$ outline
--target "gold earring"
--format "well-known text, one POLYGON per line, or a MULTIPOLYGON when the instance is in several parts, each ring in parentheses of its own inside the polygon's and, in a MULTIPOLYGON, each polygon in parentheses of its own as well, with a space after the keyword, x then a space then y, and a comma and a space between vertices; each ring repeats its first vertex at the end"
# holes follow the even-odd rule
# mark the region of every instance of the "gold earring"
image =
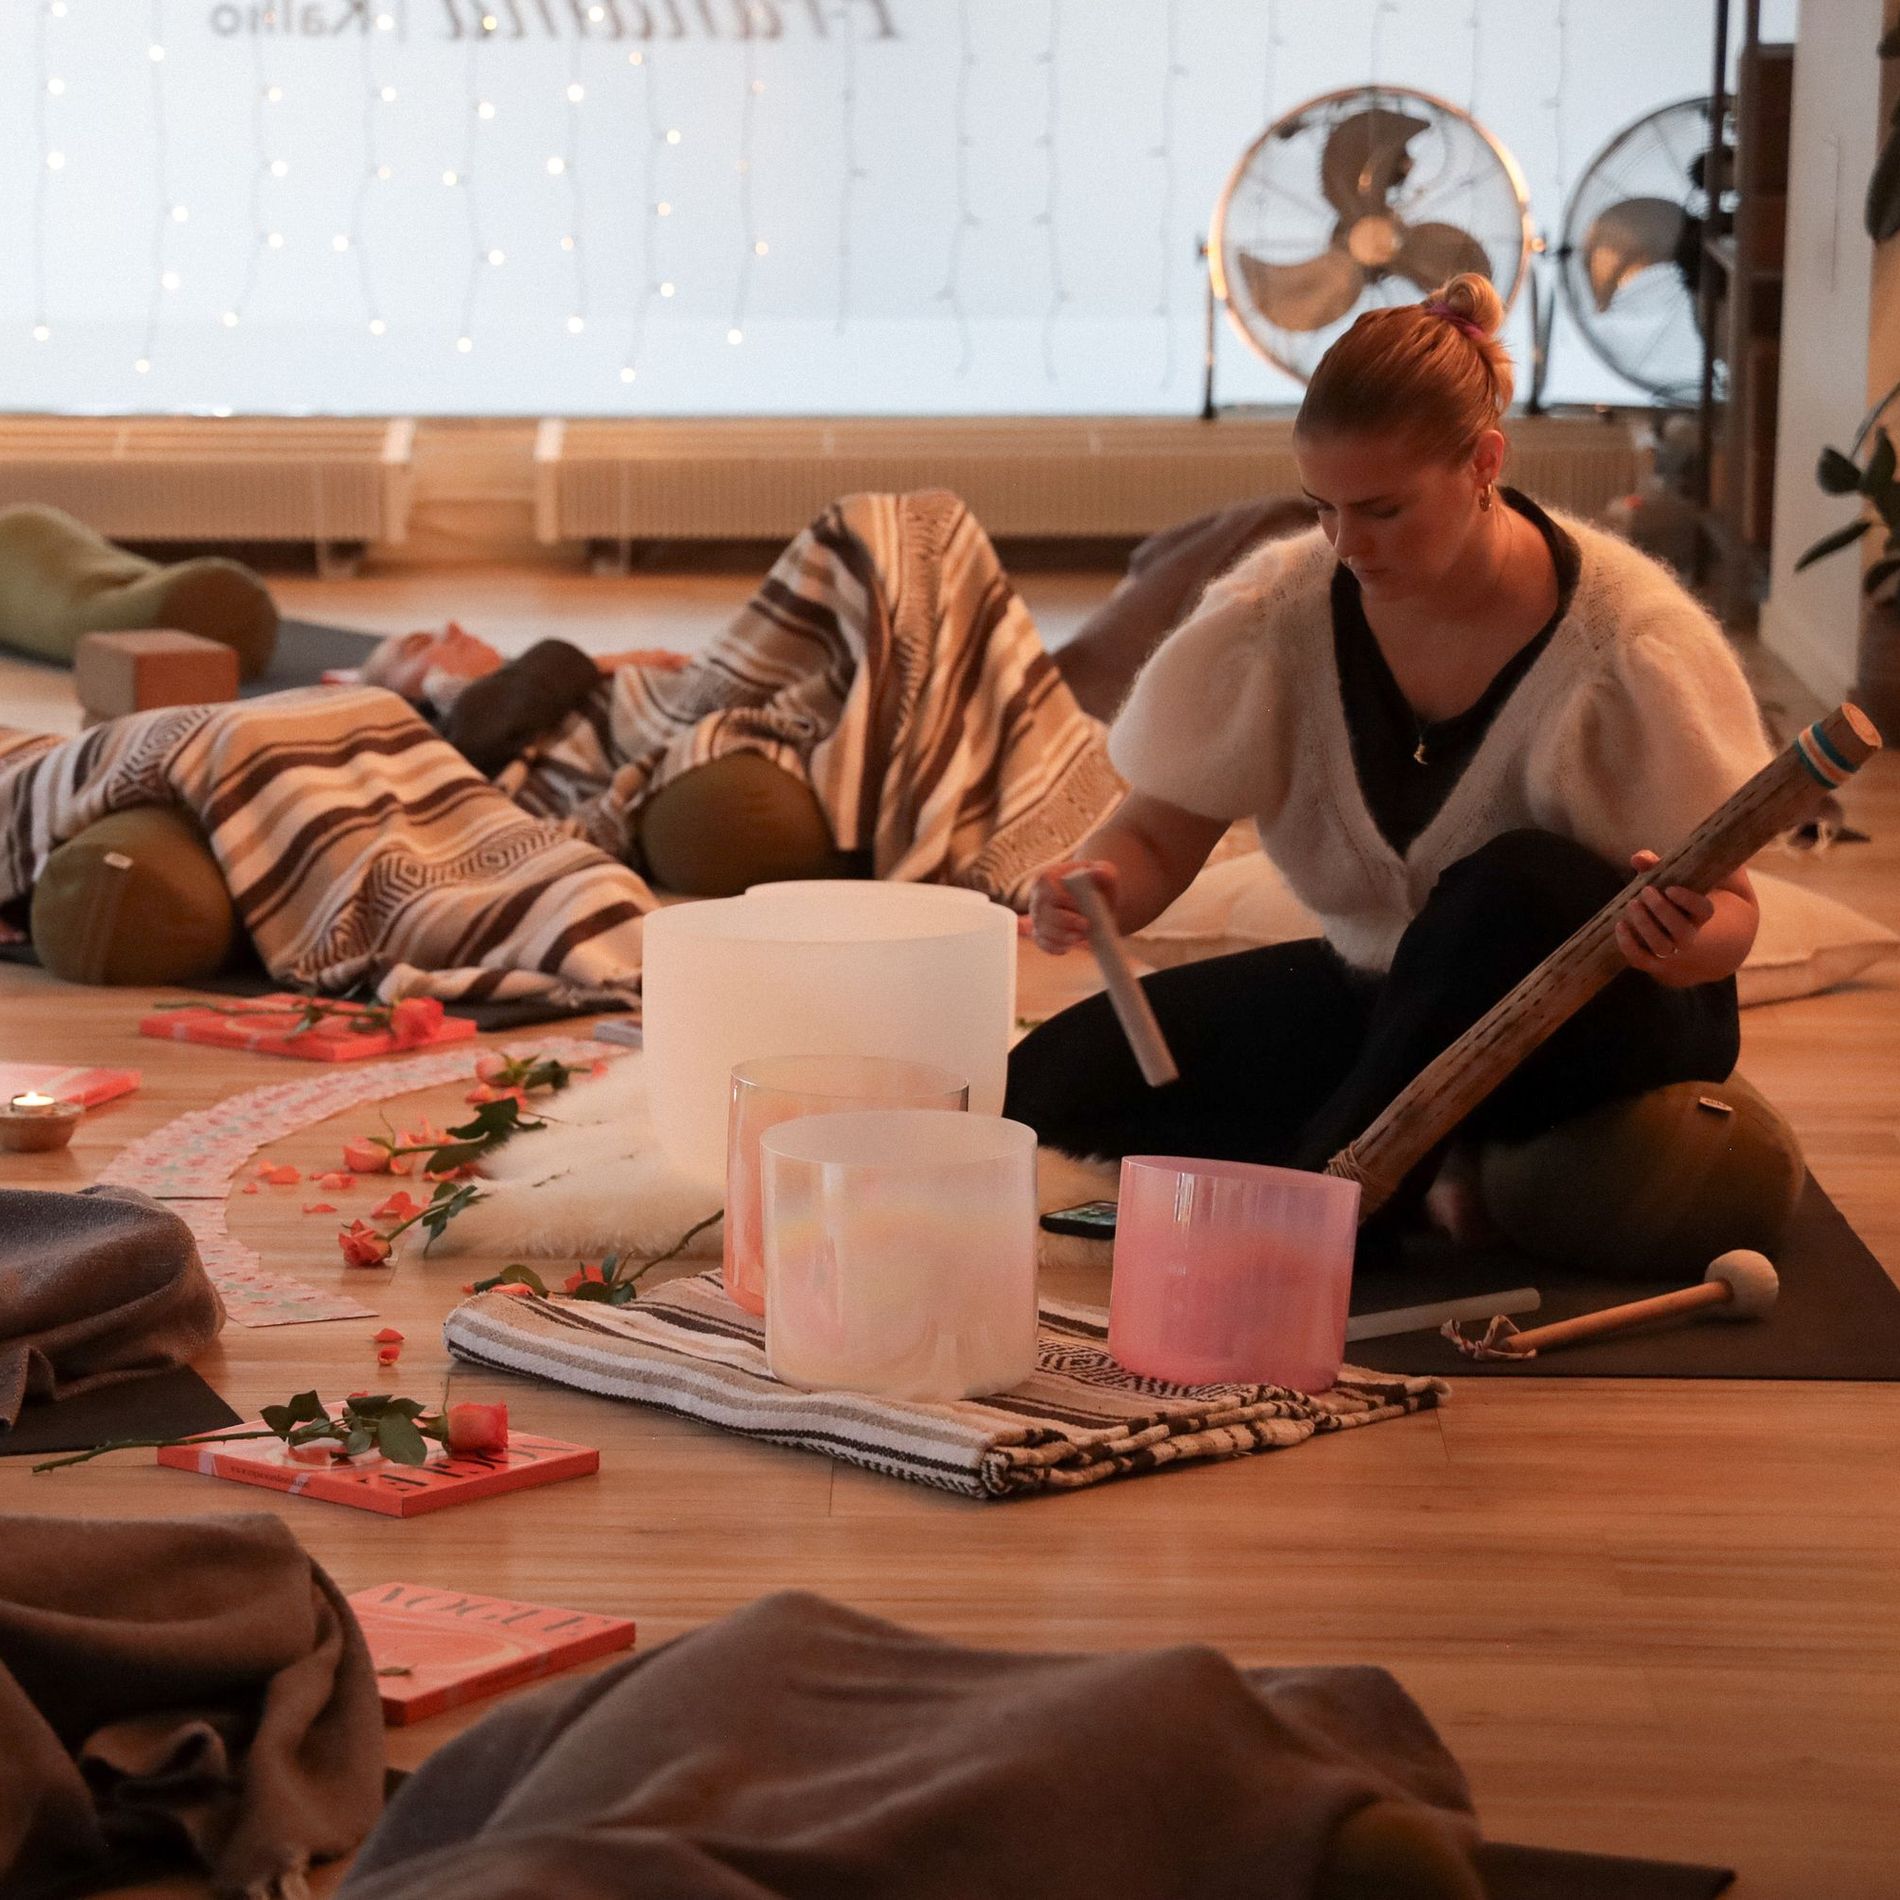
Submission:
POLYGON ((1488 483, 1481 489, 1478 499, 1479 510, 1487 513, 1493 505, 1493 486, 1488 483))

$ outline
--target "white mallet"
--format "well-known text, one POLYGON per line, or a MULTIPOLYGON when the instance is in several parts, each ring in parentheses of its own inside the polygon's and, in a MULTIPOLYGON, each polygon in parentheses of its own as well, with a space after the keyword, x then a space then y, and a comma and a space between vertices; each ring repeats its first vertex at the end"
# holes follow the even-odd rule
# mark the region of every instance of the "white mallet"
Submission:
POLYGON ((1177 1080, 1179 1072, 1158 1022, 1121 945, 1120 938, 1096 880, 1088 872, 1070 872, 1061 881, 1089 923, 1089 945, 1103 977, 1112 1006, 1148 1086, 1159 1087, 1177 1080))
POLYGON ((1717 1258, 1697 1285, 1524 1331, 1516 1331, 1507 1319, 1494 1321, 1480 1341, 1465 1340, 1450 1326, 1444 1332, 1466 1355, 1479 1358, 1518 1358, 1655 1323, 1705 1312, 1727 1319, 1762 1318, 1775 1306, 1779 1281, 1772 1263, 1761 1253, 1738 1248, 1717 1258))

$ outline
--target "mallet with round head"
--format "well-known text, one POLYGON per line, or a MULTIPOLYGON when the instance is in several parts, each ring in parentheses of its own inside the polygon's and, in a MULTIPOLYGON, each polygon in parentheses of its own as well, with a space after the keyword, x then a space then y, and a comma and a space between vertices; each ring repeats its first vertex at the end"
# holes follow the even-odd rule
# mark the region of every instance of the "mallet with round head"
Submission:
POLYGON ((1660 1321, 1704 1313, 1730 1319, 1761 1318, 1773 1308, 1779 1291, 1775 1267, 1761 1253, 1738 1248, 1717 1258, 1697 1285, 1519 1332, 1510 1328, 1510 1322, 1494 1320, 1480 1341, 1466 1340, 1448 1325, 1444 1334, 1469 1356, 1480 1358, 1519 1358, 1592 1339, 1610 1336, 1660 1321))

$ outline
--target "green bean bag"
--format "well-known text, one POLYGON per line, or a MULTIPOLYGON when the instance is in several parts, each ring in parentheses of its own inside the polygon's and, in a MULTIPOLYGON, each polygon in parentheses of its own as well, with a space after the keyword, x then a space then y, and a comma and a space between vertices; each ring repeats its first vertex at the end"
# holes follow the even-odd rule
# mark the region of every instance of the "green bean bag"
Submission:
POLYGON ((864 874, 855 860, 837 850, 820 803, 808 784, 761 754, 735 751, 689 771, 660 790, 638 810, 637 865, 655 886, 680 896, 731 897, 758 883, 795 879, 849 877, 864 874))
POLYGON ((195 981, 223 969, 244 936, 220 868, 197 822, 176 807, 149 806, 116 813, 94 823, 50 854, 32 891, 29 933, 43 967, 63 980, 90 984, 153 985, 195 981), (130 868, 122 871, 107 861, 110 855, 128 860, 130 868))
POLYGON ((117 547, 75 519, 49 506, 25 505, 0 510, 0 643, 38 657, 70 663, 79 639, 88 632, 162 628, 199 635, 236 650, 242 678, 256 679, 268 666, 275 644, 279 612, 260 578, 243 564, 223 558, 204 557, 163 565, 117 547))
POLYGON ((1524 1142, 1487 1144, 1479 1154, 1479 1188, 1485 1209, 1507 1238, 1533 1255, 1599 1277, 1699 1280, 1712 1260, 1731 1249, 1750 1248, 1773 1256, 1787 1233, 1807 1172, 1795 1136, 1785 1119, 1738 1075, 1721 1083, 1685 1082, 1605 1105, 1524 1142))

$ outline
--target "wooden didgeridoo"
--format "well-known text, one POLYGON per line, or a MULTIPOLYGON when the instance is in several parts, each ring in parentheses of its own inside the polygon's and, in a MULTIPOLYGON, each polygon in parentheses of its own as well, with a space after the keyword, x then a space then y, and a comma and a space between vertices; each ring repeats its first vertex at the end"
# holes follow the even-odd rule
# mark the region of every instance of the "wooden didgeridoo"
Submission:
POLYGON ((1616 926, 1632 896, 1650 886, 1683 886, 1705 894, 1782 832, 1808 819, 1830 793, 1852 776, 1881 745, 1878 732, 1858 707, 1844 705, 1803 732, 1657 865, 1639 875, 1411 1081, 1359 1137, 1328 1161, 1324 1172, 1361 1183, 1361 1223, 1379 1209, 1409 1173, 1540 1044, 1627 966, 1615 939, 1616 926))

